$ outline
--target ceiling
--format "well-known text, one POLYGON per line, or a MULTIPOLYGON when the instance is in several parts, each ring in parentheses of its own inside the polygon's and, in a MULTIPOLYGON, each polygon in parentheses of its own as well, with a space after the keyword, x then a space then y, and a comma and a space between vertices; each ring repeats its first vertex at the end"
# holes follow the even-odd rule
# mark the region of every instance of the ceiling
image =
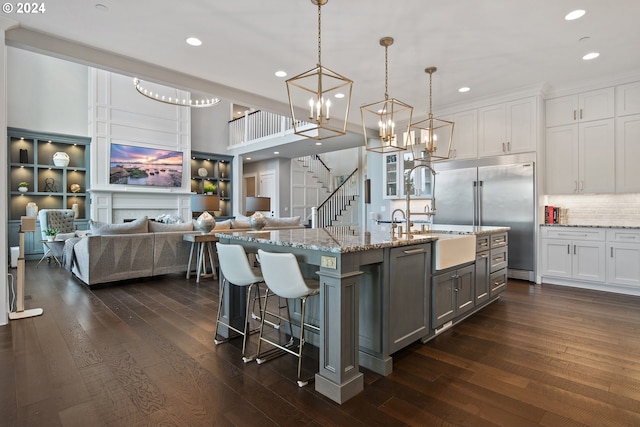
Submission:
MULTIPOLYGON (((360 121, 359 106, 384 99, 384 49, 378 42, 382 36, 392 36, 396 41, 389 49, 389 96, 414 106, 417 116, 428 111, 428 76, 423 70, 428 66, 438 66, 433 79, 433 108, 474 102, 503 93, 537 88, 549 92, 577 86, 582 82, 598 81, 640 72, 640 57, 634 49, 640 39, 640 0, 562 0, 534 2, 521 0, 410 0, 394 1, 364 0, 330 0, 322 9, 322 64, 354 80, 349 121, 356 125, 360 121), (586 10, 586 16, 574 21, 564 21, 566 13, 578 8, 586 10), (601 52, 597 59, 585 62, 581 56, 590 51, 601 52), (471 88, 466 94, 457 92, 463 85, 471 88)), ((285 79, 274 76, 276 70, 285 70, 290 77, 315 67, 317 57, 317 7, 308 0, 176 1, 166 0, 58 0, 44 3, 47 11, 37 14, 4 14, 5 18, 16 20, 21 27, 159 66, 238 90, 237 96, 230 91, 222 96, 247 108, 265 109, 284 114, 287 98, 285 79), (199 48, 186 45, 185 38, 196 36, 204 42, 199 48), (253 105, 248 93, 261 96, 261 105, 253 105)))

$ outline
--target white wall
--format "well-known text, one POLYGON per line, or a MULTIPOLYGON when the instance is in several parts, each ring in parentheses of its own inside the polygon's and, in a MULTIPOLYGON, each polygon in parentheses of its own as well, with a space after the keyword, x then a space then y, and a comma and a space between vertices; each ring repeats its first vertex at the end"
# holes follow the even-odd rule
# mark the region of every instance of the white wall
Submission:
POLYGON ((88 67, 78 64, 16 48, 7 47, 7 122, 9 127, 16 127, 37 131, 85 136, 89 136, 88 97, 88 67))
POLYGON ((220 103, 212 107, 202 108, 192 108, 191 115, 191 150, 196 151, 218 154, 227 154, 227 149, 229 138, 229 129, 228 122, 230 119, 230 114, 231 102, 223 100, 220 103))
MULTIPOLYGON (((8 98, 6 90, 7 84, 7 49, 3 48, 0 57, 0 81, 5 83, 0 86, 0 129, 6 129, 7 125, 7 114, 8 98)), ((0 234, 7 237, 8 225, 6 221, 6 214, 8 211, 8 197, 7 172, 0 175, 0 187, 5 196, 0 199, 0 212, 4 212, 3 220, 0 220, 0 234)), ((0 293, 0 326, 8 324, 8 286, 1 286, 0 293)), ((5 31, 16 24, 12 21, 4 18, 0 16, 0 43, 4 47, 5 43, 5 31)), ((7 136, 5 132, 0 138, 3 143, 0 152, 0 164, 4 165, 8 165, 7 152, 7 136)), ((0 245, 0 259, 4 259, 8 261, 8 244, 0 245)), ((8 279, 8 262, 2 262, 0 265, 0 274, 8 279)))
POLYGON ((338 151, 319 154, 321 158, 328 166, 334 176, 349 175, 354 169, 358 167, 360 149, 356 147, 357 148, 352 148, 338 151))
MULTIPOLYGON (((11 127, 22 128, 37 131, 85 136, 89 136, 88 115, 88 67, 55 58, 10 47, 4 47, 1 67, 3 76, 2 81, 7 83, 0 89, 5 93, 0 97, 3 101, 2 124, 1 128, 11 127)), ((7 323, 7 306, 5 289, 0 294, 0 325, 7 323)), ((6 174, 2 174, 0 185, 5 195, 3 199, 3 212, 7 211, 6 201, 8 200, 6 174)), ((7 165, 6 149, 3 149, 0 158, 0 164, 7 165)), ((6 216, 1 226, 1 235, 7 236, 6 216)), ((7 259, 6 240, 0 251, 2 258, 7 259)), ((6 264, 3 264, 2 273, 6 278, 6 264)), ((2 138, 6 148, 6 133, 2 138)))
MULTIPOLYGON (((144 215, 154 217, 160 214, 175 214, 186 220, 191 218, 190 203, 190 118, 191 108, 175 106, 149 99, 136 92, 132 78, 118 74, 96 69, 90 69, 90 86, 92 90, 90 95, 91 145, 91 219, 115 224, 127 218, 138 218, 144 215), (182 184, 181 188, 163 188, 109 184, 110 172, 109 156, 112 143, 180 151, 184 153, 182 184)), ((180 91, 175 95, 172 88, 164 88, 156 84, 153 90, 167 90, 168 95, 184 97, 189 95, 180 91)))

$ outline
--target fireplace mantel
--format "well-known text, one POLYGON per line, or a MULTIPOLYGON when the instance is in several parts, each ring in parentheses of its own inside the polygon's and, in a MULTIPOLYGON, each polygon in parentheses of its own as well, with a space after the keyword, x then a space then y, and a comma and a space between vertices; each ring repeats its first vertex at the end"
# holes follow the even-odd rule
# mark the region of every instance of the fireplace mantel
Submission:
POLYGON ((118 187, 92 188, 87 190, 91 198, 91 219, 108 223, 120 223, 126 218, 137 218, 145 215, 152 218, 162 214, 171 214, 176 215, 186 221, 191 220, 190 198, 193 193, 178 189, 145 187, 124 186, 118 187))

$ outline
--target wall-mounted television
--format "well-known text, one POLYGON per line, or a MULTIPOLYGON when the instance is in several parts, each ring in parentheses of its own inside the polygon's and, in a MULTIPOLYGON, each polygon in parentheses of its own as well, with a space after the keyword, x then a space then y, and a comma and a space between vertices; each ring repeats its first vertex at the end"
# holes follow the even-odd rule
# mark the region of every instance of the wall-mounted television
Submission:
POLYGON ((183 152, 168 150, 118 144, 112 143, 110 147, 110 184, 138 185, 145 186, 182 187, 183 157, 183 152))

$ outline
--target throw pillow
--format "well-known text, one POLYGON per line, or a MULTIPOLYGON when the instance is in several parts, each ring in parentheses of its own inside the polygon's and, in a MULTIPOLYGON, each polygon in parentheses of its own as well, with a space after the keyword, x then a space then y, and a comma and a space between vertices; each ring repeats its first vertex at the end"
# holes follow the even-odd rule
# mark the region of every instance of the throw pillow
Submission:
POLYGON ((76 236, 75 232, 72 232, 68 233, 60 233, 56 234, 55 239, 57 241, 65 241, 70 238, 76 237, 76 236))
POLYGON ((193 223, 189 222, 190 223, 164 223, 153 221, 149 221, 148 228, 150 232, 164 232, 187 231, 193 231, 193 223))
POLYGON ((249 221, 249 217, 248 217, 242 215, 238 215, 238 216, 232 219, 231 220, 231 227, 232 229, 243 228, 251 228, 250 222, 249 221))
POLYGON ((109 224, 96 221, 90 221, 90 229, 92 235, 110 235, 125 234, 148 233, 148 217, 144 216, 131 222, 119 224, 109 224))
POLYGON ((231 229, 231 220, 224 220, 222 221, 216 221, 215 228, 214 226, 214 231, 217 230, 227 230, 231 229))
POLYGON ((299 215, 294 217, 286 217, 282 218, 266 217, 266 227, 290 227, 299 226, 301 217, 299 215))

